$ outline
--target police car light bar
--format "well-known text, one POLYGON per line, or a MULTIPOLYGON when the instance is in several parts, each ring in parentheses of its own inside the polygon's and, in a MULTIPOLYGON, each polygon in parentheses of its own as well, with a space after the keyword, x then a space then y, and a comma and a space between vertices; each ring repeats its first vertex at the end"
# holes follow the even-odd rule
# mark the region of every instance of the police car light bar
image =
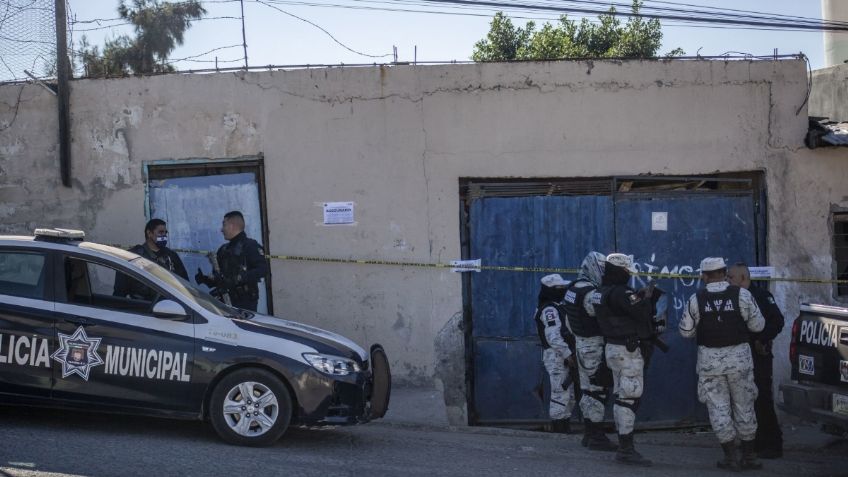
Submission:
POLYGON ((85 237, 84 231, 77 230, 58 228, 53 228, 49 229, 45 228, 35 229, 34 233, 35 237, 39 237, 57 239, 78 240, 82 241, 85 237))

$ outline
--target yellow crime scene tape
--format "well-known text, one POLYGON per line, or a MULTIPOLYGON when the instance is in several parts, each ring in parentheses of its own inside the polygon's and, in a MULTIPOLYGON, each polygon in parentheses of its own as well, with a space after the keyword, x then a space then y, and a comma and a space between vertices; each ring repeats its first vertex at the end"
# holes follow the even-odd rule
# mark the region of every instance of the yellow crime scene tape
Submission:
MULTIPOLYGON (((463 264, 416 262, 372 259, 354 259, 285 255, 264 255, 268 260, 278 260, 323 263, 405 267, 478 271, 526 272, 537 273, 555 273, 575 275, 579 273, 580 268, 529 267, 515 266, 498 266, 488 265, 470 266, 463 264)), ((784 282, 791 282, 817 284, 848 284, 848 279, 824 279, 800 277, 751 277, 755 281, 784 282)), ((657 279, 699 279, 701 275, 672 273, 643 272, 633 274, 642 277, 653 277, 657 279)), ((215 252, 203 250, 179 249, 170 249, 176 252, 206 255, 215 252)), ((132 247, 122 245, 112 245, 127 250, 132 247)))

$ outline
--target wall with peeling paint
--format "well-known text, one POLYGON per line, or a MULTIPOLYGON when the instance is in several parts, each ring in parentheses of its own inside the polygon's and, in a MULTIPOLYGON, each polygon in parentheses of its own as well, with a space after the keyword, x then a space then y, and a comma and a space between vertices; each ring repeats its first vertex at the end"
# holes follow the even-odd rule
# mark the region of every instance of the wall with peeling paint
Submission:
MULTIPOLYGON (((772 264, 789 275, 831 277, 833 265, 829 247, 830 208, 848 206, 844 191, 848 170, 836 152, 805 150, 802 142, 806 129, 806 70, 803 61, 756 62, 664 61, 604 61, 319 69, 74 81, 71 100, 74 188, 60 187, 56 141, 55 98, 35 85, 23 86, 19 111, 9 128, 20 85, 0 86, 0 154, 0 232, 29 232, 35 225, 85 228, 93 241, 128 244, 140 241, 144 220, 142 162, 161 159, 220 158, 265 154, 271 254, 436 262, 460 257, 458 180, 462 177, 579 177, 645 174, 698 174, 765 169, 769 199, 769 254, 772 264), (357 226, 320 227, 322 201, 355 201, 357 226)), ((398 381, 444 383, 453 421, 464 420, 460 277, 445 270, 273 261, 276 314, 340 332, 363 344, 384 343, 398 381)), ((831 287, 785 283, 772 287, 789 318, 797 312, 799 299, 833 303, 831 287)), ((777 376, 788 376, 784 353, 778 357, 777 376)))

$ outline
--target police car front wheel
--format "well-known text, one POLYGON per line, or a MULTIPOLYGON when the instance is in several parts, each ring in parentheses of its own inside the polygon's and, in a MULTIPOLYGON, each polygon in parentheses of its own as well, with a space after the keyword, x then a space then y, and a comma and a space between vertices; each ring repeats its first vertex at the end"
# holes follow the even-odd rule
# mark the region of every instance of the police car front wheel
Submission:
POLYGON ((260 369, 242 369, 225 376, 214 388, 210 403, 210 419, 214 428, 221 438, 230 444, 253 446, 264 446, 271 445, 281 437, 289 425, 292 407, 290 395, 285 385, 270 372, 260 369))

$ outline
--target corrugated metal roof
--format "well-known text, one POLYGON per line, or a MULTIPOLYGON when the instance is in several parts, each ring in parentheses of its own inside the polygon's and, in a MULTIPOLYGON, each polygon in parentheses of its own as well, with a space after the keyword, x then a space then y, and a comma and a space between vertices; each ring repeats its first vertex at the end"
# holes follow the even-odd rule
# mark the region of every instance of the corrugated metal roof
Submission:
POLYGON ((839 146, 848 146, 848 122, 834 122, 826 118, 811 117, 809 120, 809 128, 805 143, 809 148, 839 146))
POLYGON ((824 125, 830 132, 823 136, 822 140, 834 146, 848 146, 848 123, 839 123, 831 125, 824 125))

